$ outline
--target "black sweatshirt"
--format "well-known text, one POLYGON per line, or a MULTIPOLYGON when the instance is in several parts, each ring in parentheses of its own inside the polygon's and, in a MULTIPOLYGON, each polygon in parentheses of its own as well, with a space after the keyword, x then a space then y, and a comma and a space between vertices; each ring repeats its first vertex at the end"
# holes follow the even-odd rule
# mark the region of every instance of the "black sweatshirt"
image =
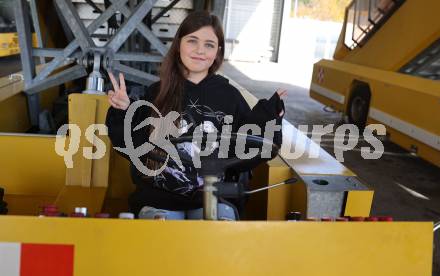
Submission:
MULTIPOLYGON (((227 79, 219 75, 212 74, 206 77, 196 85, 189 80, 185 81, 183 96, 181 120, 182 132, 192 133, 195 127, 202 125, 205 130, 209 132, 214 126, 220 134, 226 115, 233 115, 232 132, 237 132, 240 126, 247 124, 258 124, 263 132, 266 122, 276 119, 277 126, 281 124, 280 112, 284 109, 283 103, 276 93, 268 100, 260 100, 255 107, 251 110, 239 91, 229 83, 227 79), (183 127, 192 124, 191 128, 183 127)), ((133 164, 129 157, 125 153, 120 153, 131 162, 131 169, 133 181, 136 185, 136 189, 129 199, 130 210, 137 214, 143 206, 149 206, 161 209, 172 210, 188 210, 202 207, 202 193, 198 192, 202 183, 201 179, 193 166, 177 167, 169 164, 161 174, 153 177, 143 175, 133 164)), ((127 112, 110 107, 107 114, 106 123, 111 141, 114 147, 125 148, 124 135, 124 118, 127 112)), ((135 111, 131 127, 131 132, 134 149, 148 141, 149 133, 148 125, 135 131, 133 129, 151 115, 151 109, 146 106, 142 106, 135 111)), ((140 100, 146 100, 152 103, 159 90, 160 82, 151 85, 140 100)), ((191 155, 188 143, 176 146, 180 153, 191 155)), ((276 131, 273 143, 280 145, 282 136, 280 131, 276 131)), ((140 159, 143 165, 148 160, 145 154, 140 159)), ((132 105, 134 100, 130 99, 132 105)))

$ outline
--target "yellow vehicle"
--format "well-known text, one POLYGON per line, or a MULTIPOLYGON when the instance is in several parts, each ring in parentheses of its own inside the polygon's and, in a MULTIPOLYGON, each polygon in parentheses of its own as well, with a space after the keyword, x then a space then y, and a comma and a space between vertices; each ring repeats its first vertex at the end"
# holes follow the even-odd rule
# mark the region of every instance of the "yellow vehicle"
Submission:
POLYGON ((312 98, 345 114, 350 122, 361 128, 368 123, 377 123, 385 125, 390 140, 411 152, 416 154, 428 161, 440 167, 440 22, 436 13, 440 8, 440 1, 432 0, 423 1, 405 0, 354 0, 346 9, 345 19, 334 55, 334 60, 322 60, 314 65, 310 94, 312 98))
POLYGON ((3 30, 0 30, 0 58, 1 57, 17 54, 19 53, 18 37, 16 33, 1 32, 3 30))
MULTIPOLYGON (((13 1, 0 1, 0 57, 2 57, 19 54, 20 50, 18 40, 18 36, 15 25, 13 9, 13 1)), ((37 42, 37 36, 35 32, 33 34, 33 46, 37 47, 38 43, 37 42)))
MULTIPOLYGON (((15 32, 5 32, 4 30, 0 30, 0 57, 4 57, 19 54, 20 50, 18 42, 18 34, 15 32)), ((36 34, 33 34, 33 43, 34 47, 37 47, 37 39, 36 34)))
MULTIPOLYGON (((87 77, 83 63, 75 62, 71 68, 62 64, 55 73, 35 81, 53 61, 61 60, 64 50, 46 50, 33 53, 53 56, 52 61, 35 67, 30 79, 0 78, 0 186, 5 189, 3 198, 0 190, 0 213, 7 201, 8 214, 0 216, 0 275, 265 275, 424 275, 431 275, 433 254, 433 222, 348 222, 304 221, 308 217, 338 216, 369 217, 374 191, 323 149, 319 149, 319 158, 308 159, 311 141, 288 122, 283 122, 283 144, 289 148, 306 147, 303 157, 293 159, 282 153, 274 159, 256 168, 249 189, 267 189, 250 196, 243 221, 175 221, 118 219, 118 214, 128 210, 127 198, 133 189, 128 162, 112 148, 107 133, 89 127, 104 123, 109 104, 106 96, 101 93, 70 93, 67 98, 68 123, 78 125, 79 131, 62 134, 27 133, 32 124, 26 94, 39 93, 39 108, 50 109, 58 100, 60 84, 67 86, 72 79, 87 77), (58 211, 70 215, 77 207, 86 208, 89 217, 85 218, 40 215, 41 206, 56 205, 58 211), (303 221, 285 222, 286 212, 299 211, 303 216, 303 221), (107 150, 98 158, 88 158, 85 152, 93 152, 102 146, 107 150), (75 148, 76 143, 77 150, 71 152, 73 166, 67 166, 68 156, 59 153, 75 148), (274 185, 290 178, 298 180, 292 185, 274 185), (108 213, 112 218, 95 218, 96 213, 108 213), (92 140, 87 136, 91 128, 92 140)), ((257 98, 232 81, 250 106, 256 105, 257 98)), ((144 13, 133 19, 132 26, 144 29, 142 21, 148 9, 135 8, 137 13, 144 13)), ((65 58, 82 57, 80 45, 65 58)), ((30 69, 31 50, 20 54, 30 69)), ((121 10, 127 14, 126 0, 115 0, 121 10)), ((128 23, 117 32, 133 32, 128 23)), ((138 5, 149 5, 151 1, 145 0, 138 5)), ((20 42, 29 46, 29 38, 20 42)), ((16 3, 24 6, 25 0, 20 0, 16 3)), ((24 69, 16 75, 27 75, 24 69)), ((67 2, 59 0, 54 2, 62 5, 67 2)), ((212 193, 212 189, 204 189, 204 193, 212 193)), ((104 12, 101 16, 111 16, 104 12)))

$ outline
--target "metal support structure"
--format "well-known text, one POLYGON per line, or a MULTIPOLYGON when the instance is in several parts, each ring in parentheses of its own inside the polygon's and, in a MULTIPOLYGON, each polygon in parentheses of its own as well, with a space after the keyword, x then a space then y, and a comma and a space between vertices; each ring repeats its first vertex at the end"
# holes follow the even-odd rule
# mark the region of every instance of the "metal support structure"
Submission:
MULTIPOLYGON (((137 27, 137 29, 151 44, 153 46, 159 51, 159 53, 165 56, 168 51, 167 47, 161 42, 145 24, 141 23, 139 23, 136 27, 137 27)), ((120 10, 122 14, 126 17, 130 17, 132 13, 131 12, 126 6, 122 6, 120 10)), ((118 1, 119 0, 110 0, 114 3, 118 1)))
POLYGON ((49 77, 43 81, 37 82, 27 89, 26 92, 28 94, 34 94, 52 87, 83 77, 87 76, 87 71, 83 66, 79 65, 74 66, 69 68, 61 72, 49 77))
POLYGON ((121 11, 128 19, 121 27, 117 32, 115 36, 109 41, 106 47, 113 52, 117 52, 122 45, 128 38, 136 28, 142 21, 149 11, 153 8, 153 4, 151 0, 145 0, 140 4, 139 4, 134 13, 131 14, 131 16, 126 16, 122 10, 128 9, 123 7, 122 6, 121 11))
POLYGON ((34 60, 32 56, 32 41, 31 26, 29 21, 30 17, 28 8, 26 0, 17 0, 14 11, 15 11, 16 24, 20 49, 20 55, 22 63, 22 68, 25 84, 27 86, 31 85, 33 79, 35 75, 35 65, 34 60))
MULTIPOLYGON (((33 24, 37 39, 38 47, 40 48, 44 47, 43 42, 42 35, 39 22, 38 15, 37 5, 36 4, 36 0, 29 0, 31 12, 33 24)), ((45 63, 45 59, 44 57, 40 57, 40 63, 43 64, 45 63)))
POLYGON ((141 84, 148 86, 155 82, 159 80, 159 77, 144 72, 125 65, 121 64, 118 62, 114 62, 112 65, 112 69, 116 71, 120 72, 124 74, 126 80, 132 81, 141 84))
MULTIPOLYGON (((75 37, 64 49, 32 48, 32 35, 30 31, 29 15, 25 0, 16 0, 18 4, 16 6, 17 29, 19 34, 22 59, 25 82, 25 92, 30 96, 48 88, 83 77, 87 75, 86 68, 93 64, 93 70, 88 79, 86 93, 103 93, 104 81, 100 72, 101 68, 114 70, 124 73, 127 80, 144 85, 148 85, 158 80, 158 77, 120 63, 123 62, 161 62, 168 50, 146 25, 142 23, 146 15, 150 13, 156 0, 144 0, 131 9, 126 5, 129 0, 111 0, 111 5, 104 10, 91 24, 85 27, 78 14, 75 7, 70 0, 54 0, 55 7, 59 10, 59 14, 65 22, 66 27, 75 37), (96 47, 92 38, 93 33, 119 11, 127 19, 110 41, 104 47, 96 47), (130 52, 117 52, 136 30, 143 36, 159 51, 160 55, 130 52), (49 57, 53 58, 36 76, 35 72, 35 65, 32 57, 49 57), (54 75, 53 72, 61 67, 73 63, 79 63, 54 75)), ((32 114, 32 118, 38 118, 38 114, 32 114)), ((36 2, 33 2, 36 16, 36 2)), ((29 110, 37 110, 35 106, 29 110)), ((39 102, 33 100, 29 103, 39 102)), ((33 95, 32 99, 37 98, 33 95)))
POLYGON ((92 72, 87 79, 86 86, 86 90, 82 93, 91 94, 96 94, 101 95, 105 94, 104 91, 104 80, 100 72, 101 60, 101 56, 99 53, 95 53, 94 57, 93 66, 93 70, 92 72))
POLYGON ((141 53, 117 53, 116 55, 115 53, 113 60, 118 61, 129 61, 148 62, 152 62, 157 63, 162 62, 163 58, 162 56, 158 55, 147 54, 141 53))
POLYGON ((57 4, 60 11, 63 16, 81 48, 83 53, 87 53, 90 49, 90 48, 95 46, 93 41, 75 9, 71 1, 65 0, 56 0, 55 3, 57 4))
MULTIPOLYGON (((130 35, 129 38, 128 43, 125 43, 129 52, 131 52, 135 50, 136 46, 136 40, 137 40, 135 35, 130 35)), ((137 0, 129 0, 129 4, 130 10, 134 10, 136 6, 137 0)), ((126 65, 129 65, 131 67, 133 67, 137 65, 133 62, 131 62, 126 65)), ((147 15, 151 13, 151 11, 150 10, 147 14, 147 15)), ((138 69, 137 67, 136 69, 138 69)))
MULTIPOLYGON (((37 81, 42 80, 48 76, 52 72, 59 67, 62 66, 65 59, 71 56, 71 55, 79 46, 78 42, 75 40, 70 42, 66 48, 64 48, 64 52, 62 57, 58 57, 53 60, 44 67, 42 71, 37 75, 36 79, 37 81)), ((90 24, 87 28, 89 35, 94 33, 97 29, 109 19, 128 1, 126 0, 118 0, 111 6, 107 9, 95 20, 90 24)))
MULTIPOLYGON (((32 39, 31 26, 29 21, 30 17, 28 8, 27 1, 23 0, 17 0, 14 10, 15 14, 17 31, 20 47, 20 55, 22 63, 22 69, 25 85, 26 86, 30 86, 32 83, 36 72, 35 65, 32 53, 32 39)), ((38 126, 39 109, 40 109, 39 97, 40 96, 36 95, 31 97, 27 97, 27 103, 30 122, 32 126, 38 126)))
POLYGON ((32 52, 33 56, 36 57, 53 57, 51 58, 59 57, 63 57, 63 49, 59 49, 41 48, 34 48, 32 52))
POLYGON ((61 27, 64 33, 66 40, 69 42, 73 41, 75 38, 67 23, 65 18, 63 16, 58 5, 54 4, 54 8, 57 16, 60 22, 61 27))

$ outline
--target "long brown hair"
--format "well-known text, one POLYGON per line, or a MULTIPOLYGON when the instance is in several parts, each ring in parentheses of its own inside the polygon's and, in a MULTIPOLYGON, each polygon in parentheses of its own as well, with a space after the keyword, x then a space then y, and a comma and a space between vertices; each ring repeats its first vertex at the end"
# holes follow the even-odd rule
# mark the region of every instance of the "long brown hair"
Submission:
POLYGON ((217 16, 209 14, 208 12, 202 11, 196 11, 187 16, 178 29, 174 39, 170 48, 162 63, 160 70, 160 89, 155 99, 154 103, 161 113, 164 116, 171 111, 176 111, 181 113, 182 109, 181 103, 184 85, 187 73, 187 70, 181 60, 179 51, 182 37, 197 31, 201 28, 207 26, 211 26, 218 39, 218 44, 219 48, 215 59, 208 72, 209 75, 215 73, 220 67, 224 58, 224 36, 221 23, 217 16))
MULTIPOLYGON (((188 72, 181 60, 180 55, 180 45, 182 37, 197 31, 201 28, 207 26, 211 26, 218 39, 218 44, 219 48, 215 59, 208 71, 208 75, 215 73, 219 69, 223 62, 224 56, 224 36, 221 23, 216 16, 204 11, 193 12, 186 17, 179 27, 171 46, 161 65, 160 72, 160 86, 159 91, 153 103, 164 117, 171 111, 182 112, 182 97, 186 76, 188 72)), ((158 169, 162 164, 162 162, 155 161, 148 158, 145 164, 149 169, 158 169)), ((166 158, 166 153, 157 149, 154 149, 155 154, 166 158)), ((153 129, 149 128, 149 136, 153 129)), ((179 120, 174 123, 179 125, 179 120)), ((150 176, 144 176, 148 178, 150 176)))

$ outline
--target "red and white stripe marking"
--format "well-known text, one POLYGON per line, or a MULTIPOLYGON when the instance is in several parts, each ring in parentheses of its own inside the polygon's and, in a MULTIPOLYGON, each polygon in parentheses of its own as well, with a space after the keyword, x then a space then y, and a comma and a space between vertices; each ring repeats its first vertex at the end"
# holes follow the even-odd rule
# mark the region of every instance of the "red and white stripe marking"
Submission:
POLYGON ((49 244, 14 243, 5 242, 0 242, 0 275, 5 276, 73 276, 74 245, 49 244))

